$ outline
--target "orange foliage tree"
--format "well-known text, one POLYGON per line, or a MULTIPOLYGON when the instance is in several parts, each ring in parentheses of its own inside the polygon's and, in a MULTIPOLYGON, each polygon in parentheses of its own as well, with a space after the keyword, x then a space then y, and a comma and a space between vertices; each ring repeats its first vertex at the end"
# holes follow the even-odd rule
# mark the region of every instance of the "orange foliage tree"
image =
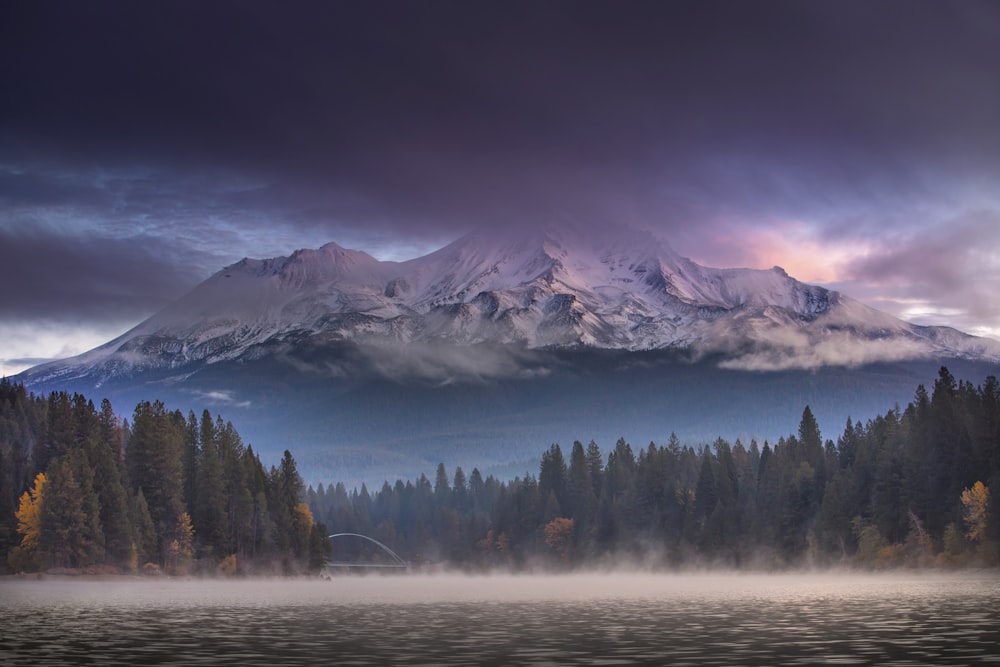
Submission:
POLYGON ((34 554, 38 550, 41 530, 40 512, 45 486, 47 479, 44 473, 38 473, 35 479, 33 488, 22 495, 16 515, 18 521, 17 530, 22 536, 21 548, 34 554))
POLYGON ((989 500, 989 490, 981 481, 977 481, 971 489, 967 488, 960 494, 964 510, 964 518, 967 529, 966 536, 970 541, 980 542, 985 534, 987 523, 987 511, 989 500))
POLYGON ((556 517, 544 526, 545 539, 545 543, 557 553, 563 561, 568 558, 568 553, 572 538, 574 522, 573 519, 562 517, 556 517))

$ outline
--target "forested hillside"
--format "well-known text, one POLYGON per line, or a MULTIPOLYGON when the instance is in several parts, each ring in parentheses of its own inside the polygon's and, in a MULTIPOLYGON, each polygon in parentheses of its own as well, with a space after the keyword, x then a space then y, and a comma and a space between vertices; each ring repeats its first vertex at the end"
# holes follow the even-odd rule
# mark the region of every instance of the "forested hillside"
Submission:
POLYGON ((15 572, 39 570, 113 572, 121 571, 172 572, 294 572, 318 568, 324 560, 328 534, 324 526, 315 523, 304 502, 304 486, 292 455, 286 450, 280 464, 267 470, 251 447, 245 446, 233 425, 204 411, 201 418, 167 410, 161 402, 141 402, 134 410, 131 422, 118 417, 106 399, 98 410, 92 401, 80 394, 54 393, 42 398, 4 379, 0 383, 0 564, 15 572))
MULTIPOLYGON (((542 456, 539 473, 505 481, 439 465, 433 482, 425 476, 411 482, 386 483, 374 494, 364 487, 349 493, 343 484, 307 489, 311 511, 334 531, 369 534, 414 563, 441 562, 470 568, 595 565, 629 562, 654 566, 711 565, 742 567, 857 565, 868 567, 998 564, 1000 509, 994 489, 1000 488, 1000 390, 993 376, 980 386, 958 381, 943 367, 930 395, 922 385, 905 409, 897 407, 864 424, 848 420, 838 440, 823 440, 811 410, 806 406, 796 433, 772 443, 716 441, 711 447, 692 448, 673 438, 663 446, 652 443, 637 450, 621 439, 605 457, 597 443, 574 442, 568 453, 554 444, 542 456)), ((379 552, 345 540, 334 544, 336 560, 379 558, 379 552)))
MULTIPOLYGON (((55 393, 43 398, 0 380, 0 555, 9 570, 157 571, 216 573, 300 572, 320 569, 330 549, 329 533, 359 533, 381 541, 415 566, 455 566, 467 569, 600 566, 631 562, 656 567, 703 565, 754 568, 845 565, 868 567, 1000 564, 1000 503, 990 489, 1000 489, 1000 387, 992 375, 980 386, 958 380, 942 367, 930 393, 918 386, 912 402, 862 424, 848 420, 837 440, 824 439, 808 406, 795 432, 773 443, 715 441, 711 446, 692 447, 676 439, 635 449, 621 438, 606 455, 597 443, 549 446, 537 472, 507 481, 439 464, 433 479, 387 482, 375 493, 337 483, 306 489, 288 451, 277 466, 266 469, 251 447, 245 446, 233 425, 204 411, 200 417, 166 409, 160 402, 140 402, 129 421, 117 417, 106 399, 98 410, 84 395, 55 393)), ((385 555, 365 540, 337 540, 333 560, 377 563, 385 555)))

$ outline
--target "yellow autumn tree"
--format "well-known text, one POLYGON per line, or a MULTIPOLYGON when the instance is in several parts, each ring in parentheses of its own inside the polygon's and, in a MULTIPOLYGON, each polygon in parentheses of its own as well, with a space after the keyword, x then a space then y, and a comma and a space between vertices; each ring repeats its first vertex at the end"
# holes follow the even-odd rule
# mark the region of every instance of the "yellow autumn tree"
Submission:
POLYGON ((236 574, 237 568, 237 558, 236 554, 231 554, 224 557, 217 567, 218 572, 226 576, 232 576, 236 574))
POLYGON ((174 573, 181 574, 186 573, 190 564, 193 553, 193 541, 194 531, 190 517, 187 512, 182 512, 178 518, 175 530, 175 537, 168 546, 168 553, 171 563, 171 568, 174 573))
POLYGON ((314 521, 311 511, 306 503, 299 503, 294 506, 293 527, 293 544, 295 553, 297 557, 302 558, 306 557, 308 551, 309 539, 314 523, 314 521))
POLYGON ((563 561, 567 560, 569 548, 571 544, 574 523, 573 519, 562 517, 556 517, 544 526, 545 543, 556 552, 563 561))
POLYGON ((482 551, 485 565, 496 565, 506 558, 509 550, 509 539, 505 532, 497 534, 493 529, 489 529, 485 538, 477 542, 477 547, 482 551))
POLYGON ((36 478, 32 489, 21 496, 18 508, 15 512, 17 523, 16 531, 22 536, 21 544, 10 548, 7 559, 7 565, 13 571, 33 571, 39 568, 41 552, 41 506, 47 479, 44 474, 39 473, 36 478))
POLYGON ((178 518, 176 528, 176 538, 179 544, 178 555, 182 558, 191 558, 193 554, 193 543, 194 531, 190 515, 186 512, 182 512, 178 518))
POLYGON ((964 510, 964 519, 967 530, 965 535, 970 541, 980 542, 985 535, 987 523, 987 511, 989 500, 989 490, 981 481, 977 481, 972 487, 964 490, 961 495, 961 500, 964 510))
POLYGON ((311 529, 314 523, 314 519, 307 503, 299 503, 295 506, 296 520, 299 525, 304 527, 307 529, 311 529))
POLYGON ((38 473, 31 490, 24 493, 21 497, 16 516, 18 523, 16 531, 22 535, 21 548, 33 554, 37 552, 41 531, 40 512, 44 489, 47 479, 44 473, 38 473))

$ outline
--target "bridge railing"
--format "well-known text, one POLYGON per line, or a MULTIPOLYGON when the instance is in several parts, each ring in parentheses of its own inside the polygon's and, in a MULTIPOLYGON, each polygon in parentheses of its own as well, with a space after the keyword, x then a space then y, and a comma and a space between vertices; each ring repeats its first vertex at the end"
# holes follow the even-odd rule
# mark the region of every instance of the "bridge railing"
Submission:
POLYGON ((391 568, 404 569, 409 567, 409 564, 401 557, 386 545, 379 541, 369 536, 357 533, 337 533, 329 536, 330 540, 347 537, 358 538, 365 540, 376 545, 393 560, 389 563, 358 563, 326 561, 327 568, 334 567, 357 568, 391 568))

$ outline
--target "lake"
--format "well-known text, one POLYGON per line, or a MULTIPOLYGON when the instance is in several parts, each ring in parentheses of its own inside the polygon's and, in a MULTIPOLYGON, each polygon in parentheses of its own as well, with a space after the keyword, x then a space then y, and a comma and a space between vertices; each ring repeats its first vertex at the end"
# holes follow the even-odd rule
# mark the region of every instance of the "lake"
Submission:
POLYGON ((1000 663, 1000 575, 991 571, 959 574, 901 573, 884 575, 832 574, 577 574, 561 576, 506 575, 484 576, 436 575, 346 576, 325 580, 289 579, 219 581, 115 578, 108 581, 7 579, 0 582, 0 665, 86 664, 325 665, 785 665, 967 665, 1000 663))

